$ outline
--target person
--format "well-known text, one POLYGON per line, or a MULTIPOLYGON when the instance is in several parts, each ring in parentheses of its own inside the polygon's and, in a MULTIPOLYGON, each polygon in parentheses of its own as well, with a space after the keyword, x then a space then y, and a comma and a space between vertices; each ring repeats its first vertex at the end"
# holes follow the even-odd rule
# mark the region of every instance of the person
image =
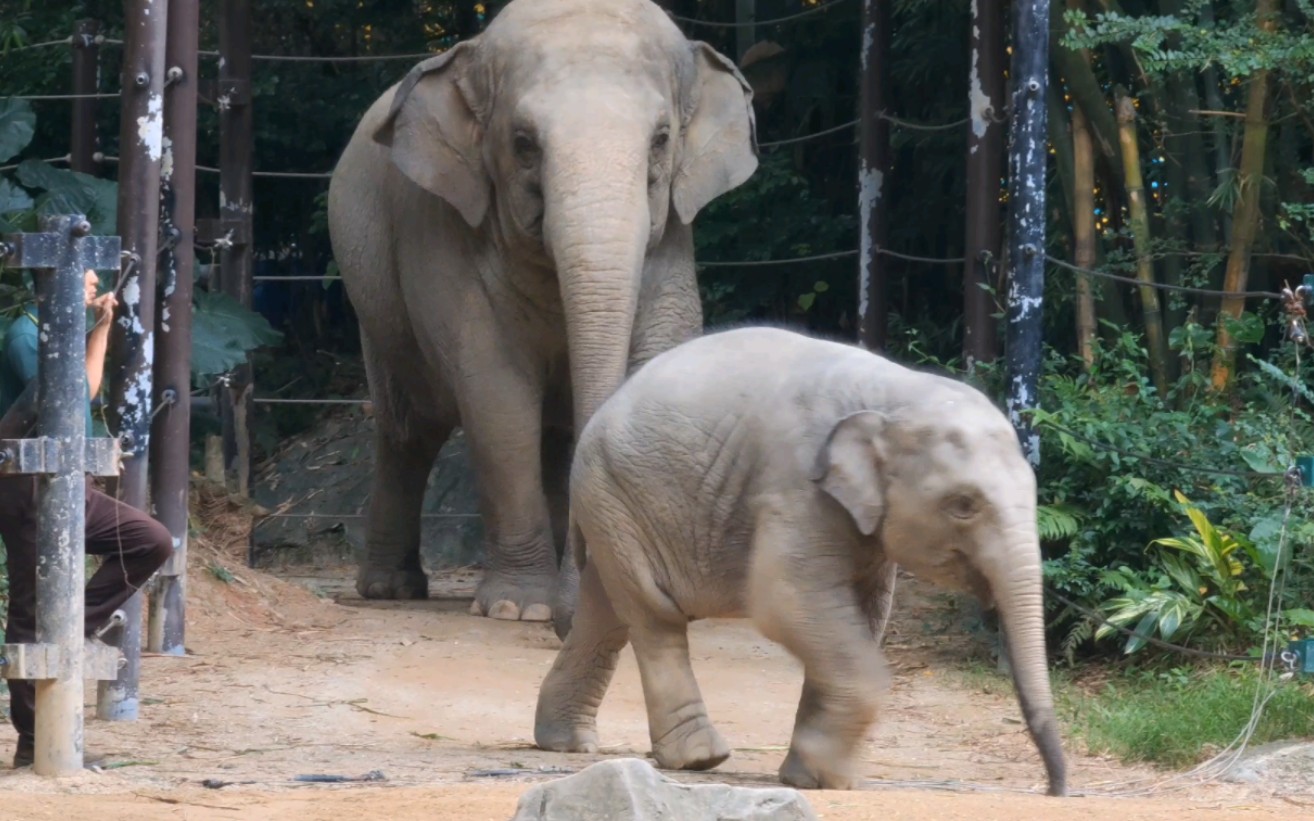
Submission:
MULTIPOLYGON (((87 482, 85 516, 85 553, 105 557, 85 587, 85 635, 89 637, 108 624, 114 614, 173 554, 173 540, 168 530, 148 515, 101 492, 87 482)), ((0 475, 0 536, 7 553, 9 580, 5 641, 11 644, 36 642, 36 594, 38 477, 0 475)), ((0 418, 38 375, 38 332, 35 311, 26 311, 8 327, 0 357, 0 418)), ((93 435, 90 398, 99 394, 104 373, 109 333, 117 301, 113 293, 98 295, 98 278, 93 270, 85 273, 85 302, 93 317, 86 344, 87 436, 93 435)), ((34 756, 35 681, 9 679, 10 719, 19 737, 12 765, 17 769, 32 764, 34 756)), ((86 750, 83 762, 89 766, 105 757, 86 750)))

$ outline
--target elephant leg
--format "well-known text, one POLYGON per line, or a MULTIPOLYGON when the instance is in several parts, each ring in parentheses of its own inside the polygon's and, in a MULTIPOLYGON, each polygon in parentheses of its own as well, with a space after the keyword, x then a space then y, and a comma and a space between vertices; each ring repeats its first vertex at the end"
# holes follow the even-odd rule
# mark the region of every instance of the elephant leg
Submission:
POLYGON ((731 756, 728 744, 711 722, 691 666, 686 621, 663 620, 648 612, 637 612, 636 597, 622 595, 614 599, 624 619, 630 626, 630 637, 637 659, 648 716, 652 753, 659 766, 668 769, 703 770, 714 768, 731 756))
POLYGON ((475 593, 470 613, 505 620, 546 621, 551 617, 550 601, 557 573, 550 517, 542 480, 542 390, 514 362, 501 360, 487 349, 478 364, 462 367, 473 376, 461 388, 461 417, 479 487, 480 507, 485 529, 485 557, 483 577, 475 593))
POLYGON ((400 386, 385 364, 373 354, 371 345, 362 337, 376 419, 375 461, 370 498, 366 557, 357 574, 357 592, 367 599, 423 599, 428 597, 428 580, 420 560, 421 513, 424 493, 436 455, 454 427, 454 410, 439 403, 423 418, 414 407, 418 386, 400 386))
POLYGON ((596 562, 589 562, 581 575, 577 609, 574 624, 540 689, 535 719, 535 744, 542 749, 563 752, 598 752, 596 716, 616 668, 620 652, 628 641, 628 629, 617 616, 604 589, 596 562))
POLYGON ((631 373, 654 357, 684 342, 699 336, 703 327, 702 305, 693 264, 694 256, 691 229, 673 220, 666 231, 680 235, 668 237, 649 257, 645 265, 644 280, 633 332, 628 366, 631 373))
MULTIPOLYGON (((803 641, 788 641, 785 646, 804 661, 805 679, 788 754, 779 772, 782 783, 802 789, 852 789, 858 786, 859 777, 855 771, 857 752, 877 714, 879 691, 883 690, 887 679, 884 661, 877 646, 854 631, 845 640, 815 636, 803 641)), ((867 626, 859 624, 864 634, 867 626)))
POLYGON ((853 789, 859 781, 854 767, 858 748, 877 715, 880 696, 888 681, 886 666, 873 632, 871 617, 853 584, 852 546, 838 542, 826 545, 826 533, 797 534, 788 524, 770 520, 760 526, 754 540, 754 562, 750 574, 750 613, 764 635, 782 644, 803 663, 805 679, 788 754, 778 774, 784 783, 802 789, 853 789), (794 546, 807 540, 811 541, 803 556, 794 546))

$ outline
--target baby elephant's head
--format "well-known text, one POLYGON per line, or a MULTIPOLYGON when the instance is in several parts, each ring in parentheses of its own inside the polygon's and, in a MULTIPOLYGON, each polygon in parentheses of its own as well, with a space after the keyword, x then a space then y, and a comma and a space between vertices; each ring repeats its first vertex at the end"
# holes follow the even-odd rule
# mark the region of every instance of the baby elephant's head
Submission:
POLYGON ((858 411, 839 420, 818 453, 812 479, 834 502, 833 515, 850 517, 861 537, 862 549, 881 550, 901 566, 930 581, 977 594, 986 605, 998 608, 1011 653, 1019 697, 1030 729, 1049 771, 1051 795, 1065 791, 1064 764, 1053 711, 1046 663, 1040 553, 1036 519, 1036 481, 1007 419, 980 393, 961 385, 948 390, 933 388, 918 402, 895 412, 858 411))

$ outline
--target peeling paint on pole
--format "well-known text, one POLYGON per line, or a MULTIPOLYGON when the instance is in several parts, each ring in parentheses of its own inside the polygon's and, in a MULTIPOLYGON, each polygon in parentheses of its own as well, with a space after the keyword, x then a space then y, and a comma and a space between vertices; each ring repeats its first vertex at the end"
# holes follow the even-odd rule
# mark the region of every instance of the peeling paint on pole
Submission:
POLYGON ((150 94, 147 103, 147 109, 145 114, 136 118, 138 138, 145 150, 147 157, 153 162, 157 162, 161 159, 163 130, 163 98, 162 94, 150 94))
MULTIPOLYGON (((981 82, 980 49, 981 34, 979 0, 971 0, 971 12, 973 21, 971 59, 969 75, 969 105, 971 128, 977 142, 985 136, 988 125, 988 119, 993 115, 991 99, 985 92, 981 82)), ((970 153, 975 153, 979 147, 974 141, 970 148, 970 153)))
MULTIPOLYGON (((860 242, 859 268, 858 309, 860 317, 868 314, 871 298, 872 271, 875 261, 875 249, 872 237, 868 231, 863 231, 860 242)), ((881 171, 870 168, 863 168, 859 174, 860 224, 864 226, 869 225, 881 197, 884 176, 881 171)))
POLYGON ((1046 166, 1049 0, 1014 0, 1014 46, 1011 76, 1012 113, 1010 126, 1009 171, 1011 194, 1009 204, 1010 270, 1007 313, 1008 386, 1007 411, 1028 461, 1038 469, 1040 461, 1040 439, 1031 426, 1026 412, 1038 406, 1038 390, 1043 351, 1042 331, 1045 252, 1045 199, 1044 178, 1046 166))

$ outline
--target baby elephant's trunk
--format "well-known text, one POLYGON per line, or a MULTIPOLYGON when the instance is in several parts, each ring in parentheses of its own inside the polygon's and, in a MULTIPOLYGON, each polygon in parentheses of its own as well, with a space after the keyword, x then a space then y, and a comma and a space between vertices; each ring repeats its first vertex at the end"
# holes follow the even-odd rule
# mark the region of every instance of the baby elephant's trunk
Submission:
POLYGON ((999 611, 1011 660, 1016 692, 1030 734, 1039 751, 1047 771, 1050 795, 1062 796, 1067 794, 1065 760, 1051 693, 1044 632, 1043 596, 1038 544, 1033 534, 1022 539, 1009 550, 1002 551, 1002 558, 981 568, 988 580, 999 611))

